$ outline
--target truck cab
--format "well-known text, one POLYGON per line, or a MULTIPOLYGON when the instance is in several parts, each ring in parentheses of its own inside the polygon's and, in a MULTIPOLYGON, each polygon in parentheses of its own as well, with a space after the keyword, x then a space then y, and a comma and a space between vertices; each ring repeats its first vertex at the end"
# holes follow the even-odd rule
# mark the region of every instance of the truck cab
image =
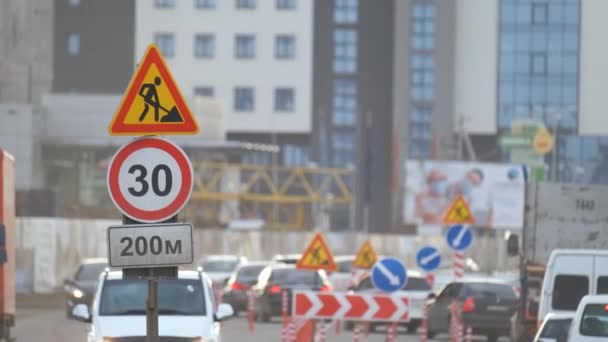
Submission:
POLYGON ((608 294, 608 251, 591 249, 556 249, 551 254, 547 265, 542 287, 538 318, 539 325, 549 312, 562 313, 574 313, 583 297, 587 295, 608 294))

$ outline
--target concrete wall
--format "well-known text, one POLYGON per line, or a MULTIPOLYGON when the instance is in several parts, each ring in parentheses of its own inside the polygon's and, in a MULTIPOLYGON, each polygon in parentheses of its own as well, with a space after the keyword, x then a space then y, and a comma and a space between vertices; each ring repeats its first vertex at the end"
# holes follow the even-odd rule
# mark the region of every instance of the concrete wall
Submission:
POLYGON ((34 188, 40 185, 40 178, 38 137, 35 132, 35 121, 40 119, 40 114, 32 112, 32 106, 28 105, 0 105, 0 149, 6 150, 14 156, 16 161, 16 188, 19 190, 26 190, 34 188))
POLYGON ((136 54, 134 64, 139 63, 148 45, 154 42, 155 33, 172 33, 175 37, 175 57, 166 59, 172 72, 183 93, 187 96, 193 94, 195 86, 212 86, 215 90, 215 97, 222 102, 226 112, 226 131, 231 132, 267 132, 272 129, 285 133, 307 133, 311 131, 312 43, 313 1, 298 1, 295 10, 276 10, 274 1, 257 1, 257 7, 251 10, 237 9, 234 1, 216 1, 216 9, 195 9, 192 1, 175 1, 175 8, 156 8, 153 1, 138 1, 136 5, 136 54), (255 91, 255 109, 251 112, 234 112, 233 107, 234 88, 238 86, 254 87, 255 91), (274 44, 276 34, 290 34, 296 37, 296 57, 292 60, 276 60, 274 44), (194 38, 197 33, 215 33, 215 57, 210 59, 198 59, 194 57, 194 38), (288 113, 274 112, 274 87, 293 87, 295 91, 295 111, 288 113), (241 33, 255 35, 255 59, 235 59, 235 36, 241 33))
POLYGON ((579 134, 594 134, 599 135, 608 134, 608 117, 605 112, 608 105, 608 98, 605 94, 606 82, 608 78, 608 47, 605 43, 606 12, 608 14, 608 2, 601 0, 583 0, 581 4, 580 58, 579 67, 580 79, 579 102, 580 106, 579 117, 579 134))
POLYGON ((459 130, 461 116, 466 132, 474 134, 496 134, 497 82, 497 45, 499 21, 499 0, 459 0, 456 4, 455 54, 454 69, 455 74, 454 95, 454 129, 459 130))
MULTIPOLYGON (((17 256, 28 260, 17 260, 17 273, 20 291, 51 292, 61 286, 63 279, 73 272, 82 257, 107 257, 106 234, 107 226, 121 223, 117 221, 37 218, 18 218, 16 227, 17 235, 17 256)), ((252 260, 266 260, 278 253, 302 253, 313 233, 285 232, 228 232, 220 230, 206 230, 194 229, 194 241, 195 261, 206 254, 241 254, 252 260)), ((405 261, 408 267, 415 268, 415 254, 422 245, 432 244, 441 247, 445 265, 451 267, 450 254, 439 229, 436 235, 416 236, 370 234, 369 238, 376 252, 380 255, 394 255, 405 261)), ((484 270, 507 267, 507 260, 496 256, 504 253, 504 244, 500 238, 486 237, 476 236, 475 245, 467 254, 478 262, 484 270)), ((364 234, 332 233, 325 236, 333 255, 354 254, 366 239, 364 234)))
POLYGON ((16 0, 1 0, 0 5, 0 103, 40 103, 41 95, 50 90, 52 78, 52 65, 53 41, 52 37, 53 5, 53 0, 36 0, 32 1, 16 0))

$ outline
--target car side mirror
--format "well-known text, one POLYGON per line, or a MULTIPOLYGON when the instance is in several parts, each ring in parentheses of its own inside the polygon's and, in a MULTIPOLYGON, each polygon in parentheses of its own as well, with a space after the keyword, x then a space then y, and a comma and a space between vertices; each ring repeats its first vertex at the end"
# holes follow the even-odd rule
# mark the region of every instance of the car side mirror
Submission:
POLYGON ((92 318, 91 314, 87 305, 83 304, 78 304, 76 305, 75 305, 72 311, 72 316, 75 320, 89 323, 92 322, 92 318))
POLYGON ((227 318, 231 317, 234 315, 234 311, 231 305, 226 303, 222 303, 218 305, 214 318, 215 318, 215 321, 222 321, 227 318))
POLYGON ((427 299, 436 299, 437 297, 438 296, 434 293, 429 293, 427 297, 427 299))
POLYGON ((507 239, 507 254, 512 257, 520 255, 519 254, 519 236, 516 234, 510 234, 507 239))

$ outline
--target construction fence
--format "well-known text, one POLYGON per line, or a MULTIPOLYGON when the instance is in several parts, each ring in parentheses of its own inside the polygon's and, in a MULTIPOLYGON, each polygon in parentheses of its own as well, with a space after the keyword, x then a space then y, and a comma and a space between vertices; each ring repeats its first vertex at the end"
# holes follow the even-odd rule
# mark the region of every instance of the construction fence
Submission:
MULTIPOLYGON (((65 278, 72 274, 82 258, 107 257, 107 244, 106 231, 109 226, 121 224, 119 220, 95 220, 52 218, 18 218, 16 226, 16 280, 18 292, 48 293, 60 289, 65 278)), ((269 260, 276 254, 302 253, 314 232, 276 231, 230 231, 218 229, 194 229, 193 238, 195 263, 204 255, 213 254, 237 254, 245 256, 250 260, 269 260)), ((422 236, 389 234, 337 233, 324 234, 333 255, 353 255, 368 238, 378 255, 389 255, 399 257, 410 267, 415 268, 415 255, 420 247, 431 244, 441 250, 448 266, 451 255, 442 235, 422 236)), ((466 255, 476 261, 482 270, 494 270, 513 269, 516 265, 516 259, 506 257, 506 248, 502 234, 478 234, 473 245, 466 255)))

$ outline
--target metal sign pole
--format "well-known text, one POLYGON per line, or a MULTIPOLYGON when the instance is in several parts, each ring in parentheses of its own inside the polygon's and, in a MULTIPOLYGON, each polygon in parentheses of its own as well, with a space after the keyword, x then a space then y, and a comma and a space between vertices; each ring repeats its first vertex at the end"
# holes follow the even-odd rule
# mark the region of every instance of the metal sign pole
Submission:
POLYGON ((158 314, 158 305, 157 300, 158 282, 156 279, 150 278, 148 281, 148 292, 146 314, 146 318, 147 342, 157 342, 159 337, 158 314))

